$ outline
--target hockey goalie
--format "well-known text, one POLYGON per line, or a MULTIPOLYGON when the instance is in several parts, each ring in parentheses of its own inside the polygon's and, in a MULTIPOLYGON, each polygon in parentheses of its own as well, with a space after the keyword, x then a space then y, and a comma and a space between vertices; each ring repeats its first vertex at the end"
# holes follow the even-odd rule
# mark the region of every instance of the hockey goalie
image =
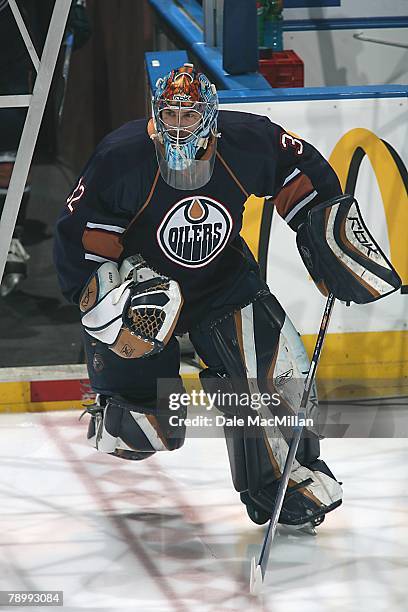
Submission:
MULTIPOLYGON (((98 450, 123 459, 142 460, 159 451, 175 450, 182 446, 185 434, 184 426, 170 426, 169 407, 157 393, 157 379, 173 379, 173 392, 183 392, 177 336, 188 332, 194 348, 206 366, 199 376, 204 389, 226 389, 237 392, 270 389, 289 366, 300 380, 308 374, 308 360, 302 341, 284 310, 260 276, 258 265, 240 234, 245 203, 250 194, 271 198, 278 212, 296 234, 299 253, 318 288, 346 302, 367 303, 383 297, 401 286, 398 276, 366 228, 356 201, 343 193, 334 170, 311 144, 294 136, 264 116, 219 110, 216 88, 205 75, 188 63, 158 80, 152 100, 152 118, 132 121, 107 136, 97 147, 70 194, 56 227, 55 260, 61 287, 66 298, 80 307, 90 381, 99 401, 88 409, 91 415, 87 438, 98 450)), ((260 426, 254 436, 226 425, 225 433, 233 483, 252 520, 261 525, 270 518, 289 443, 287 432, 260 426)), ((342 486, 321 458, 318 433, 306 429, 298 448, 279 522, 292 525, 317 525, 342 502, 342 486)), ((245 413, 244 406, 228 406, 228 415, 245 413)))

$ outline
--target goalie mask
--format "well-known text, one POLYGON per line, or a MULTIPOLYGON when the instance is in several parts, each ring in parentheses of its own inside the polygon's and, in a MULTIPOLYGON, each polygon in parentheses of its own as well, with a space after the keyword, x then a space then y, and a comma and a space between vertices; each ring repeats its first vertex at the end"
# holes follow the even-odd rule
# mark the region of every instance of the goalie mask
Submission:
POLYGON ((218 99, 215 87, 203 73, 196 72, 192 64, 185 64, 180 68, 176 69, 157 81, 156 88, 152 101, 152 107, 155 132, 152 136, 161 174, 166 183, 178 190, 193 190, 204 186, 211 178, 215 160, 217 131, 218 99))

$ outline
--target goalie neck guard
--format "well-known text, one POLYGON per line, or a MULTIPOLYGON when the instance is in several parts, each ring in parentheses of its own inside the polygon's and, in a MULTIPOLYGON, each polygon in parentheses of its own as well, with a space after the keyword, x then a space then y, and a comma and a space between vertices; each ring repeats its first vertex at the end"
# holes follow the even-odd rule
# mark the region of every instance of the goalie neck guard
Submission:
POLYGON ((185 64, 157 81, 152 101, 152 107, 155 132, 152 137, 161 174, 166 183, 177 189, 184 190, 198 189, 207 183, 211 178, 214 166, 216 150, 218 103, 216 88, 203 73, 196 72, 192 64, 185 64))

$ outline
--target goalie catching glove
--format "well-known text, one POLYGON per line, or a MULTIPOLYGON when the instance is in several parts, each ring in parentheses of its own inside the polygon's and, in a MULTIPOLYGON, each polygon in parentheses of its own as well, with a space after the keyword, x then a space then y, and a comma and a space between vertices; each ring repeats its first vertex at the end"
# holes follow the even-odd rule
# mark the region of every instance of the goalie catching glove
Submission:
POLYGON ((82 323, 87 333, 106 345, 122 358, 138 358, 154 354, 161 350, 170 339, 178 319, 183 301, 178 283, 153 271, 140 255, 126 258, 118 271, 117 264, 110 262, 103 263, 92 276, 81 295, 79 304, 82 315, 82 323))
POLYGON ((312 278, 323 295, 327 296, 329 292, 342 301, 363 304, 375 301, 401 288, 401 280, 392 265, 381 250, 364 223, 357 201, 351 195, 343 195, 319 205, 309 211, 307 221, 300 225, 297 234, 297 245, 302 259, 312 278))

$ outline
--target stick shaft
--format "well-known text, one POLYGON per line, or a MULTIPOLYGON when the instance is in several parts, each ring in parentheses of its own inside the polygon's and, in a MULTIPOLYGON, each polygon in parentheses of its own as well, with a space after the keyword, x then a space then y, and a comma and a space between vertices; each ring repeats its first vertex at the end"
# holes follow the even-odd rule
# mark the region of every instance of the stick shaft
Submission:
MULTIPOLYGON (((302 434, 303 427, 299 425, 294 428, 295 434, 291 440, 283 472, 280 481, 273 512, 267 530, 258 563, 261 567, 262 577, 263 579, 266 572, 270 551, 287 488, 294 460, 302 434)), ((298 417, 303 418, 316 372, 326 334, 335 300, 334 295, 330 293, 327 299, 310 366, 308 374, 305 381, 298 417)))

